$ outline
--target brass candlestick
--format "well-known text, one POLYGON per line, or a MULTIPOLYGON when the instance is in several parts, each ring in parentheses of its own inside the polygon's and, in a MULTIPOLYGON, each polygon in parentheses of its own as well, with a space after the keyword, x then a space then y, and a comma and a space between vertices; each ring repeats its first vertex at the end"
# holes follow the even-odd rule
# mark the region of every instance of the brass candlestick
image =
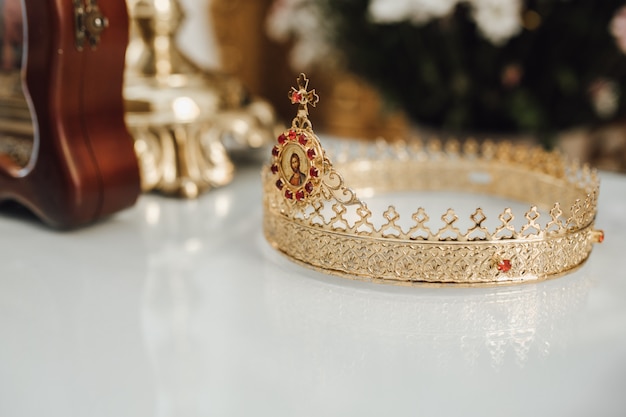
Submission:
POLYGON ((235 169, 226 149, 258 149, 275 137, 277 126, 273 108, 266 102, 249 96, 239 81, 227 75, 205 71, 186 58, 176 46, 175 35, 185 16, 177 0, 127 0, 131 22, 125 79, 126 119, 129 130, 133 136, 142 174, 142 186, 144 191, 156 190, 170 195, 193 198, 208 189, 230 183, 235 169))

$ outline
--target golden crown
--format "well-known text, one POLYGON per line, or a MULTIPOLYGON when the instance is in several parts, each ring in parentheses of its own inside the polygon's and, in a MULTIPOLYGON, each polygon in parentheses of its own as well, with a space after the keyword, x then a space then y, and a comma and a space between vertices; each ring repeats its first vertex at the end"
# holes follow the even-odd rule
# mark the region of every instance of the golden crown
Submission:
POLYGON ((565 274, 581 266, 588 257, 594 244, 605 239, 602 231, 594 229, 599 189, 598 174, 588 166, 569 161, 559 153, 547 151, 539 147, 520 144, 467 141, 430 141, 412 140, 407 142, 347 143, 338 149, 334 166, 315 134, 308 116, 308 105, 315 106, 319 99, 314 90, 308 91, 308 78, 300 73, 297 87, 289 91, 289 99, 300 108, 290 128, 280 135, 273 149, 270 165, 263 167, 264 209, 264 234, 272 246, 303 265, 341 276, 378 282, 409 284, 419 283, 492 284, 537 281, 565 274), (392 204, 380 212, 372 211, 356 194, 402 193, 415 190, 468 192, 533 203, 522 218, 517 219, 511 208, 505 208, 490 227, 484 209, 478 207, 469 216, 464 227, 455 210, 447 209, 436 225, 422 206, 412 213, 407 223, 392 204))

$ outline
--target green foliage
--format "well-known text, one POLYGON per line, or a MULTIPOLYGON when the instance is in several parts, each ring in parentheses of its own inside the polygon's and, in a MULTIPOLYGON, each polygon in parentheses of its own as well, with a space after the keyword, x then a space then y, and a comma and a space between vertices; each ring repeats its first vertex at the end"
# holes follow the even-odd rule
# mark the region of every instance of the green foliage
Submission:
POLYGON ((373 23, 368 16, 368 0, 321 0, 326 14, 333 22, 331 38, 342 55, 346 67, 375 85, 387 100, 406 111, 413 120, 421 124, 452 131, 503 133, 531 133, 546 137, 558 131, 580 125, 595 125, 626 115, 626 56, 618 49, 609 29, 610 22, 618 8, 624 5, 624 0, 537 0, 524 2, 524 10, 537 12, 541 18, 540 26, 532 30, 526 29, 499 47, 482 37, 470 15, 469 7, 461 3, 450 16, 418 25, 407 22, 388 24, 373 23), (619 99, 617 111, 608 118, 601 118, 593 107, 589 87, 600 78, 614 81, 619 99))

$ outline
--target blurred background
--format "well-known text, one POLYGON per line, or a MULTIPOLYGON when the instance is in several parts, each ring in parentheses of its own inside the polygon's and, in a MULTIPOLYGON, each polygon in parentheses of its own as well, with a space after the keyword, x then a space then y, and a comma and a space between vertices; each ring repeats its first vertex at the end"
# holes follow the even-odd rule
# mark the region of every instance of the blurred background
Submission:
MULTIPOLYGON (((322 100, 310 113, 317 133, 341 138, 398 140, 411 137, 525 141, 563 150, 567 154, 601 169, 626 173, 626 0, 295 0, 125 0, 131 18, 124 81, 125 117, 139 161, 143 189, 190 199, 231 181, 241 156, 259 158, 296 114, 286 95, 301 71, 306 73, 322 100)), ((19 166, 25 167, 33 151, 33 125, 19 81, 23 42, 20 0, 0 0, 0 42, 3 48, 0 75, 0 156, 7 155, 19 166)))
POLYGON ((269 100, 281 121, 288 124, 295 112, 285 95, 299 72, 306 71, 322 100, 311 113, 317 133, 364 139, 382 137, 392 140, 412 134, 538 141, 546 147, 557 147, 602 169, 626 172, 626 5, 625 1, 559 0, 439 0, 179 0, 187 15, 176 38, 181 50, 202 67, 235 76, 251 94, 269 100))

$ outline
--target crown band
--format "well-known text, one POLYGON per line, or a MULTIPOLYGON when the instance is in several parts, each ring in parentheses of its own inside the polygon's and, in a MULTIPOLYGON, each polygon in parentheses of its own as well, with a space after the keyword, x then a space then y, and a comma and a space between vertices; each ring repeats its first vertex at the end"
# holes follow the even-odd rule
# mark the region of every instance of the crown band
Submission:
POLYGON ((290 92, 291 101, 301 106, 291 128, 281 135, 272 152, 272 163, 263 170, 265 236, 271 245, 299 263, 337 275, 386 283, 409 284, 421 283, 492 284, 536 281, 562 275, 579 267, 589 257, 593 244, 603 240, 603 232, 594 229, 599 185, 597 173, 587 167, 568 162, 562 155, 535 147, 505 143, 450 142, 443 144, 438 141, 369 145, 354 145, 338 151, 333 165, 313 132, 308 116, 307 105, 317 103, 317 94, 307 91, 308 80, 301 74, 298 88, 290 92), (449 209, 436 222, 422 207, 411 213, 406 225, 395 207, 390 206, 381 213, 375 213, 356 195, 360 193, 398 192, 418 190, 459 191, 492 195, 512 200, 532 202, 529 210, 517 219, 510 208, 504 209, 490 227, 485 212, 479 208, 471 212, 465 228, 455 210, 449 209), (344 184, 355 186, 356 192, 344 184))

